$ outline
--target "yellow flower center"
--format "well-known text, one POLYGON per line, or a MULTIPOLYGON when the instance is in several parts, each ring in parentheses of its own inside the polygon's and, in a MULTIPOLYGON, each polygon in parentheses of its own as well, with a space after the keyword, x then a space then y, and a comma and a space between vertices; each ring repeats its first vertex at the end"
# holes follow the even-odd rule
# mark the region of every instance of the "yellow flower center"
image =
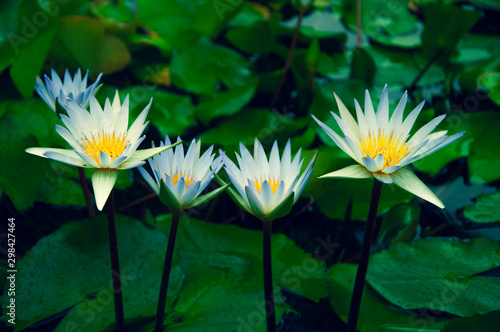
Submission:
POLYGON ((113 161, 116 157, 120 156, 127 146, 126 133, 118 136, 113 132, 111 135, 103 132, 100 133, 97 133, 97 135, 91 134, 91 139, 85 137, 82 145, 83 151, 100 165, 101 165, 99 159, 101 150, 111 157, 113 161))
POLYGON ((364 158, 368 157, 375 158, 379 155, 383 155, 385 161, 384 168, 396 165, 401 161, 401 159, 408 155, 410 151, 406 143, 398 137, 393 136, 393 132, 386 134, 384 132, 380 132, 374 135, 371 133, 366 137, 362 137, 360 141, 360 150, 364 158))
POLYGON ((170 177, 174 185, 176 185, 181 178, 184 178, 186 189, 192 184, 196 181, 195 180, 189 173, 187 173, 176 171, 174 175, 170 177))
POLYGON ((272 191, 274 195, 278 188, 281 181, 278 179, 272 178, 274 179, 264 179, 256 180, 254 183, 254 185, 259 194, 262 188, 263 182, 267 180, 269 183, 272 191))

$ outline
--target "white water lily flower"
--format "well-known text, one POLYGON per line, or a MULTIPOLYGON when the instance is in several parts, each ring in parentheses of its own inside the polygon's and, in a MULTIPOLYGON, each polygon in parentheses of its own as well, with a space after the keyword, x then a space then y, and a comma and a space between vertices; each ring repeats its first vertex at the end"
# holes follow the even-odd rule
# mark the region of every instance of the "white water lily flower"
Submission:
POLYGON ((88 70, 82 81, 80 68, 78 69, 73 80, 71 77, 67 69, 64 78, 64 82, 62 82, 57 73, 52 68, 51 73, 52 79, 49 79, 47 75, 44 75, 45 85, 39 76, 36 77, 36 84, 35 89, 39 95, 52 110, 56 112, 56 99, 64 109, 66 106, 66 100, 68 97, 84 107, 88 105, 90 96, 95 94, 100 86, 99 82, 102 76, 101 72, 94 83, 88 87, 87 86, 88 70))
MULTIPOLYGON (((137 168, 145 180, 160 197, 163 203, 173 208, 182 209, 193 207, 205 203, 226 188, 219 188, 204 196, 198 197, 214 178, 214 174, 218 172, 223 165, 222 156, 215 158, 215 154, 212 154, 213 146, 209 147, 200 157, 201 140, 197 142, 193 139, 185 155, 182 143, 175 148, 175 150, 168 150, 148 159, 149 164, 153 172, 154 178, 142 167, 137 168)), ((165 143, 161 142, 160 146, 172 145, 170 139, 166 135, 165 143)), ((181 141, 179 136, 177 142, 181 141)))
POLYGON ((254 153, 253 157, 241 142, 240 149, 241 156, 236 153, 239 169, 227 156, 223 156, 226 171, 237 192, 230 188, 229 193, 232 197, 243 209, 261 219, 274 219, 279 218, 287 214, 300 195, 312 173, 316 153, 300 177, 299 175, 304 159, 300 160, 301 148, 292 160, 290 139, 286 145, 281 160, 279 156, 278 145, 275 140, 268 160, 261 143, 256 139, 254 146, 254 153))
POLYGON ((406 91, 389 120, 389 102, 386 84, 383 91, 377 111, 375 113, 368 90, 365 94, 365 112, 363 113, 359 104, 355 99, 356 112, 358 121, 356 122, 341 100, 334 94, 339 108, 341 117, 331 112, 344 134, 342 138, 330 128, 313 116, 312 117, 341 149, 359 163, 322 176, 322 177, 375 178, 383 183, 390 184, 394 183, 404 189, 442 208, 445 206, 420 179, 411 171, 403 167, 428 155, 448 145, 463 136, 466 132, 461 132, 450 136, 446 136, 447 130, 431 133, 446 116, 440 115, 421 128, 408 140, 410 132, 415 121, 423 107, 424 102, 420 103, 403 121, 403 114, 407 99, 406 91))
POLYGON ((48 158, 79 167, 96 168, 92 175, 92 181, 96 202, 98 209, 102 209, 116 181, 117 175, 117 169, 130 169, 144 164, 146 159, 171 147, 167 146, 142 150, 136 150, 145 137, 141 135, 149 121, 144 122, 152 102, 152 100, 128 129, 129 105, 129 95, 121 105, 118 90, 112 103, 107 98, 103 110, 94 96, 90 95, 90 112, 71 99, 67 99, 67 115, 61 114, 61 118, 66 127, 56 125, 56 130, 70 145, 73 149, 47 148, 27 148, 26 152, 43 157, 48 158))

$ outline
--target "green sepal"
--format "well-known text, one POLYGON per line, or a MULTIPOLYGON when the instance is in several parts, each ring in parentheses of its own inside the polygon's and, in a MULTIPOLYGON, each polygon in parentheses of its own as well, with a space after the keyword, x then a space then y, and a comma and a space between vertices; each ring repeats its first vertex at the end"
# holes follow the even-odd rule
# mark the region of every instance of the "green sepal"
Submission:
POLYGON ((214 190, 202 196, 200 196, 193 200, 191 204, 187 205, 186 208, 192 208, 206 203, 215 197, 226 189, 231 184, 227 184, 214 190))
POLYGON ((160 184, 160 190, 159 197, 162 203, 167 206, 174 209, 179 210, 182 208, 180 204, 175 196, 170 190, 166 184, 164 180, 162 180, 160 184))
POLYGON ((219 175, 215 174, 214 173, 215 178, 220 185, 223 186, 228 186, 226 187, 225 187, 228 194, 235 203, 242 209, 247 212, 251 214, 253 214, 253 212, 251 208, 243 199, 235 189, 230 186, 230 182, 228 185, 219 175))
POLYGON ((288 214, 291 210, 294 203, 294 192, 293 192, 284 200, 270 213, 266 216, 261 219, 265 220, 274 220, 282 217, 288 214))

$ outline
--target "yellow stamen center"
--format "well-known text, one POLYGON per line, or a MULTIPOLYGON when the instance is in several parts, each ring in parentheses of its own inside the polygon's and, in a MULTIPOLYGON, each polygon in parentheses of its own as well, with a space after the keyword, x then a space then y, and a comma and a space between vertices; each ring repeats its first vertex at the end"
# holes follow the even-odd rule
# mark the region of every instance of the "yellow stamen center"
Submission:
POLYGON ((367 137, 362 137, 360 141, 360 150, 364 158, 368 157, 375 158, 379 155, 383 155, 385 161, 384 168, 396 165, 401 161, 401 159, 408 155, 410 151, 408 145, 398 137, 393 136, 393 132, 386 134, 382 131, 377 134, 370 133, 367 137))
POLYGON ((110 156, 112 160, 121 155, 125 149, 127 145, 126 134, 117 135, 113 132, 111 135, 103 132, 95 134, 97 135, 91 134, 91 139, 85 137, 82 145, 83 151, 100 165, 101 165, 99 159, 101 150, 105 153, 110 156))
POLYGON ((267 180, 269 183, 272 191, 274 195, 278 188, 281 181, 278 179, 272 178, 274 179, 264 179, 256 180, 254 183, 254 185, 259 194, 260 194, 262 188, 263 182, 267 180))
POLYGON ((195 180, 189 173, 187 173, 176 171, 174 175, 171 176, 171 179, 174 185, 176 185, 181 178, 184 178, 186 189, 192 184, 196 181, 195 180))

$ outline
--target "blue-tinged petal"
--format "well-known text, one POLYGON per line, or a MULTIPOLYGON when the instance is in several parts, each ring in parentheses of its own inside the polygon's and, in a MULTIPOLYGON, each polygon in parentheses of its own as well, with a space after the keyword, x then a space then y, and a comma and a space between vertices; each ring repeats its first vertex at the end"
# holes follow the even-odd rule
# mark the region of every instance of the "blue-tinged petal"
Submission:
POLYGON ((138 167, 137 169, 144 179, 153 190, 154 191, 159 195, 160 190, 160 186, 159 185, 143 167, 138 167))
POLYGON ((124 162, 117 168, 122 170, 134 168, 145 164, 145 161, 139 160, 128 160, 124 162))
POLYGON ((434 193, 413 173, 409 169, 402 168, 397 171, 391 174, 391 176, 395 184, 415 195, 434 204, 444 210, 444 205, 434 193))
POLYGON ((363 157, 362 160, 365 167, 371 172, 377 172, 381 169, 379 169, 377 164, 373 158, 369 157, 363 157))
POLYGON ((372 174, 376 179, 383 183, 388 184, 392 184, 393 182, 393 180, 390 175, 385 173, 376 172, 372 174))
POLYGON ((177 144, 181 144, 178 142, 173 145, 166 146, 153 148, 138 150, 133 153, 132 156, 129 157, 129 161, 136 161, 141 160, 141 161, 149 158, 153 156, 166 150, 171 148, 177 144))
POLYGON ((200 181, 196 181, 195 183, 191 184, 183 195, 181 199, 181 205, 185 206, 188 205, 198 196, 201 183, 200 181))
POLYGON ((74 149, 74 151, 86 164, 87 165, 94 168, 100 168, 100 165, 92 158, 85 153, 76 149, 74 149))
POLYGON ((96 169, 92 174, 92 183, 97 207, 101 212, 112 190, 117 178, 118 170, 108 169, 96 169))
POLYGON ((249 186, 245 187, 246 196, 247 194, 249 204, 255 216, 264 216, 267 214, 262 204, 259 199, 258 194, 253 185, 249 186))
POLYGON ((442 115, 437 117, 432 120, 427 124, 418 130, 413 136, 407 144, 411 147, 418 145, 421 142, 433 131, 446 116, 445 114, 442 115))
POLYGON ((269 182, 266 179, 262 184, 260 192, 260 200, 266 213, 267 214, 271 212, 274 208, 275 207, 274 202, 274 195, 269 182))
POLYGON ((389 166, 382 170, 383 173, 390 174, 396 171, 402 167, 403 166, 397 165, 399 166, 389 166))
POLYGON ((118 168, 123 162, 127 160, 128 156, 127 155, 123 155, 116 157, 111 163, 108 168, 118 168))
POLYGON ((112 161, 110 156, 106 153, 104 151, 100 151, 99 156, 99 163, 102 169, 103 168, 109 168, 110 165, 112 161))
POLYGON ((65 151, 72 152, 73 152, 72 154, 68 154, 67 152, 62 153, 60 152, 49 151, 45 152, 44 156, 50 159, 56 160, 64 163, 76 166, 83 167, 90 167, 80 158, 71 150, 67 150, 65 151))
POLYGON ((381 154, 379 154, 374 160, 377 168, 378 170, 382 170, 384 167, 385 159, 383 155, 381 154))
POLYGON ((345 141, 336 133, 313 115, 311 115, 313 118, 321 127, 336 144, 341 149, 347 154, 354 159, 355 159, 353 152, 351 150, 345 141))

